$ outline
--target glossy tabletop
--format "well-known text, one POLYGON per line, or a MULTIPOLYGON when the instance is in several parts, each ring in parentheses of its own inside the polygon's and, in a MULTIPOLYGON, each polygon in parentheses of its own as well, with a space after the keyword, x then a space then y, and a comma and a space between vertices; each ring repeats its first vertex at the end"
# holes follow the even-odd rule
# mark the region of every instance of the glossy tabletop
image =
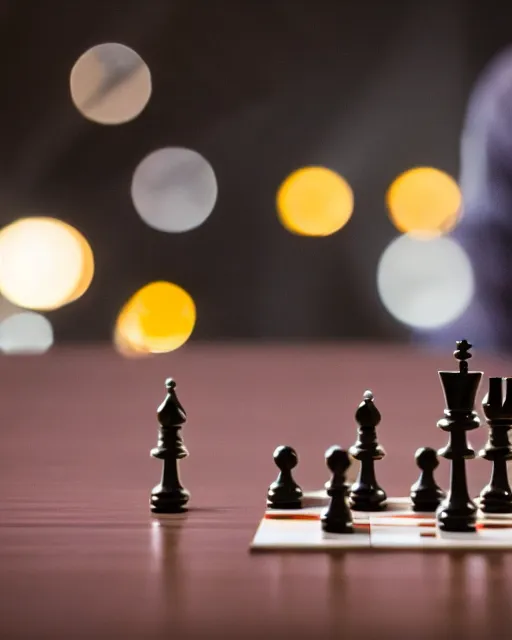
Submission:
MULTIPOLYGON (((0 362, 0 639, 14 638, 331 638, 507 638, 511 637, 512 553, 347 553, 338 557, 319 554, 250 554, 247 549, 264 510, 266 490, 276 473, 271 454, 278 444, 294 445, 300 457, 295 477, 304 489, 319 489, 328 477, 323 454, 331 444, 350 446, 355 439, 354 413, 365 389, 371 388, 383 417, 378 434, 387 454, 377 467, 378 480, 390 495, 406 495, 417 474, 413 455, 418 446, 442 446, 447 437, 434 426, 445 408, 437 370, 454 368, 450 347, 446 353, 427 354, 406 348, 356 345, 192 345, 172 354, 139 360, 124 360, 107 346, 59 349, 40 357, 3 357, 0 362), (148 493, 159 480, 161 465, 148 454, 157 441, 156 409, 165 396, 164 380, 169 376, 176 378, 178 395, 189 416, 182 435, 191 455, 181 463, 182 481, 192 494, 189 513, 160 521, 149 516, 148 493)), ((470 365, 488 376, 512 375, 512 362, 485 357, 476 351, 470 365)), ((478 492, 486 482, 491 468, 485 460, 468 462, 471 491, 478 492)), ((485 426, 470 435, 475 449, 485 442, 485 426)), ((448 474, 447 462, 442 461, 437 478, 446 485, 448 474)))

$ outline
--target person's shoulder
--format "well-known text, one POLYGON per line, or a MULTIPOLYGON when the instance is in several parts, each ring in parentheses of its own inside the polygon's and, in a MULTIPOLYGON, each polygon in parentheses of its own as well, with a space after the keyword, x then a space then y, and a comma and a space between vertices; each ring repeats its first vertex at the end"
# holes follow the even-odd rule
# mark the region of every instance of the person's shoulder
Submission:
POLYGON ((479 102, 483 100, 488 103, 491 102, 500 102, 502 97, 507 94, 512 94, 512 44, 494 56, 483 69, 473 89, 473 102, 479 102))
POLYGON ((489 146, 500 148, 506 143, 507 150, 512 144, 512 44, 494 56, 480 74, 472 89, 467 105, 462 138, 463 146, 465 146, 469 138, 471 148, 476 135, 478 145, 483 146, 491 153, 489 146))

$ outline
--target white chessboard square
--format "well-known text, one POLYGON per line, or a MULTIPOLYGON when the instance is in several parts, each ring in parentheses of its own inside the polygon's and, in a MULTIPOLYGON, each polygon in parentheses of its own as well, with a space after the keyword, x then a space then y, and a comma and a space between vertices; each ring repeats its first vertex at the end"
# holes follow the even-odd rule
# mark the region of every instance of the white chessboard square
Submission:
POLYGON ((305 550, 312 551, 316 550, 355 549, 370 548, 370 538, 369 527, 362 524, 359 529, 356 523, 354 533, 350 534, 332 534, 324 532, 321 527, 320 519, 310 520, 291 520, 269 519, 264 518, 261 522, 251 545, 251 550, 305 550))
MULTIPOLYGON (((380 511, 370 512, 352 510, 352 515, 354 519, 358 518, 367 519, 371 516, 374 517, 389 517, 390 512, 397 512, 395 511, 405 512, 412 515, 418 513, 413 511, 410 498, 406 497, 391 497, 386 500, 385 508, 380 511)), ((301 512, 306 508, 317 507, 326 507, 329 503, 329 498, 324 488, 323 490, 305 492, 303 498, 303 508, 301 512)))
POLYGON ((428 550, 452 550, 461 549, 470 550, 493 549, 512 549, 512 529, 479 529, 473 533, 461 533, 440 531, 436 526, 420 526, 426 522, 411 525, 383 524, 374 521, 371 525, 370 535, 372 548, 384 550, 409 550, 413 549, 428 550))

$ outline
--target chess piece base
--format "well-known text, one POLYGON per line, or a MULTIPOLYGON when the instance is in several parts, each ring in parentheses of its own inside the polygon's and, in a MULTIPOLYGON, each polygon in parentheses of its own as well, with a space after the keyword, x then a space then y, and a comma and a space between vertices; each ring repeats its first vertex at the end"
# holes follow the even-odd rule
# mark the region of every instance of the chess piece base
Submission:
POLYGON ((480 501, 479 505, 480 509, 483 513, 512 513, 512 494, 510 491, 497 489, 487 486, 482 491, 480 495, 480 501))
POLYGON ((449 505, 440 505, 436 512, 436 517, 439 529, 449 532, 472 532, 476 531, 477 513, 476 505, 468 503, 464 508, 454 508, 449 505))
POLYGON ((160 485, 159 485, 152 490, 150 501, 150 510, 154 513, 181 513, 187 510, 186 506, 189 500, 190 496, 189 492, 186 489, 182 488, 171 490, 166 490, 160 485))
POLYGON ((337 520, 339 519, 332 520, 326 512, 324 512, 321 517, 321 526, 323 531, 327 533, 350 534, 354 532, 353 523, 351 522, 347 522, 343 519, 337 520))
POLYGON ((413 511, 418 512, 435 512, 441 503, 446 497, 444 492, 439 488, 432 489, 428 488, 423 490, 421 489, 411 491, 411 499, 413 506, 413 511))
POLYGON ((432 513, 436 512, 436 511, 439 506, 439 501, 434 501, 432 502, 418 502, 414 503, 412 508, 414 512, 425 513, 432 513))
POLYGON ((278 509, 289 510, 300 509, 302 508, 302 504, 301 500, 286 502, 273 501, 267 500, 267 508, 272 509, 278 509))
POLYGON ((349 496, 349 505, 352 510, 357 511, 380 511, 386 508, 386 504, 387 496, 383 489, 379 487, 353 487, 349 496))
POLYGON ((291 488, 274 482, 270 487, 267 496, 267 508, 272 509, 300 509, 302 506, 302 497, 303 493, 300 487, 297 485, 291 488))

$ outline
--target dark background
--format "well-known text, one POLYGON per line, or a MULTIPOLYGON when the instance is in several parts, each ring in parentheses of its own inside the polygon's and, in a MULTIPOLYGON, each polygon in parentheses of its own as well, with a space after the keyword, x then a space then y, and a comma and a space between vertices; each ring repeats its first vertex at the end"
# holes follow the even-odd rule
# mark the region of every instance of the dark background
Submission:
POLYGON ((459 141, 465 107, 474 79, 491 56, 510 41, 512 10, 506 3, 441 0, 436 2, 288 0, 152 0, 128 1, 15 0, 0 3, 1 76, 3 80, 0 128, 0 225, 26 215, 50 215, 74 224, 88 238, 95 255, 96 271, 92 286, 82 299, 49 315, 58 341, 109 339, 120 306, 137 288, 155 279, 169 279, 190 291, 198 306, 198 320, 194 338, 291 338, 405 339, 408 333, 381 307, 375 286, 377 262, 384 248, 397 233, 385 215, 384 192, 397 174, 415 165, 432 165, 457 176, 459 141), (147 227, 135 212, 130 199, 130 178, 139 161, 152 150, 166 146, 185 146, 201 152, 213 165, 219 185, 219 198, 213 214, 201 228, 182 234, 164 234, 147 227), (85 120, 74 107, 69 94, 69 73, 76 59, 91 46, 110 41, 129 45, 143 57, 152 72, 153 95, 142 115, 128 124, 106 127, 85 120), (295 237, 282 228, 275 214, 275 194, 280 183, 293 169, 317 163, 339 171, 355 189, 355 214, 345 229, 326 239, 295 237))

